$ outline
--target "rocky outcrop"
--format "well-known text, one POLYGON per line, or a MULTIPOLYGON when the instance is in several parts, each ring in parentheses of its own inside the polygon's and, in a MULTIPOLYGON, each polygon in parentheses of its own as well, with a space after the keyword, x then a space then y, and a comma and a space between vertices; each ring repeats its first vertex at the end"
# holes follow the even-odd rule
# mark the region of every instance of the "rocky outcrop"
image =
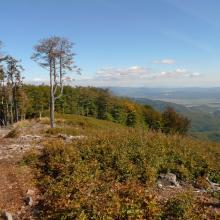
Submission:
POLYGON ((168 174, 160 174, 158 178, 157 184, 159 188, 166 187, 180 187, 180 185, 175 174, 171 173, 166 173, 168 174))
POLYGON ((87 138, 87 137, 83 135, 71 136, 72 135, 69 136, 65 134, 60 134, 59 133, 58 138, 60 138, 68 142, 74 141, 75 140, 79 140, 87 138))

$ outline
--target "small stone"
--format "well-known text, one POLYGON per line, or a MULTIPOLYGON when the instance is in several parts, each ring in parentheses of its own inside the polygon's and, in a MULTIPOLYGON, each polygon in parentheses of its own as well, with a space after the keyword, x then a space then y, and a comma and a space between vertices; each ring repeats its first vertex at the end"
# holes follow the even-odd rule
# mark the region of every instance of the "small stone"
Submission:
POLYGON ((33 200, 31 196, 27 196, 25 199, 26 206, 27 205, 32 206, 33 204, 33 200))
POLYGON ((13 215, 10 213, 5 211, 2 216, 3 217, 7 220, 13 220, 13 215))
POLYGON ((159 181, 157 185, 158 187, 159 188, 163 188, 163 186, 159 181))

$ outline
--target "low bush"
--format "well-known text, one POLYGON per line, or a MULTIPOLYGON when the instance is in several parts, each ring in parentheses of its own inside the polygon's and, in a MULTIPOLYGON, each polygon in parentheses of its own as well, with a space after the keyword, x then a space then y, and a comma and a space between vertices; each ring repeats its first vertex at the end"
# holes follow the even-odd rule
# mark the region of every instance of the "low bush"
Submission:
POLYGON ((16 128, 12 129, 5 137, 6 138, 18 138, 20 135, 21 134, 20 129, 16 128))
POLYGON ((201 213, 199 213, 199 207, 196 201, 196 199, 194 195, 190 192, 182 192, 177 194, 168 200, 165 205, 164 212, 162 219, 179 220, 198 220, 203 219, 201 215, 201 213))

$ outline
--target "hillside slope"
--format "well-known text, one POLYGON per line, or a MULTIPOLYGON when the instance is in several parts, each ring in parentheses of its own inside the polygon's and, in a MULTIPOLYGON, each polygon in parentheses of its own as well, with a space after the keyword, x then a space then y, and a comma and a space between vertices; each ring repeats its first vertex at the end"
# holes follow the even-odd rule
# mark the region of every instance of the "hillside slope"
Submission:
POLYGON ((22 124, 19 127, 26 135, 33 132, 32 127, 37 128, 37 134, 40 138, 37 143, 44 148, 35 148, 24 156, 22 166, 29 166, 35 175, 36 185, 39 191, 39 195, 32 208, 38 211, 39 219, 214 219, 219 219, 219 191, 211 185, 207 180, 220 184, 220 145, 211 143, 198 141, 177 135, 166 135, 161 133, 149 131, 142 128, 129 128, 122 125, 107 121, 75 115, 56 115, 56 128, 52 129, 48 128, 49 121, 45 119, 22 124), (167 185, 167 180, 163 182, 164 174, 178 178, 167 185))

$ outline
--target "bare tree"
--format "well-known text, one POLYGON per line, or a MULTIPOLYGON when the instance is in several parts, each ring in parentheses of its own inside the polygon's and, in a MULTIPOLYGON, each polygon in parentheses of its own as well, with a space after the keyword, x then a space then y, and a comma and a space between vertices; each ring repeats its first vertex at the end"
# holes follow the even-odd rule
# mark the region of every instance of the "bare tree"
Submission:
POLYGON ((80 72, 80 69, 74 65, 74 54, 72 53, 73 45, 68 39, 60 37, 55 36, 47 38, 40 41, 34 48, 34 52, 32 56, 33 60, 39 63, 39 65, 49 70, 50 80, 50 124, 52 129, 54 126, 55 101, 62 96, 63 92, 64 81, 66 72, 73 71, 80 72))
MULTIPOLYGON (((0 53, 0 94, 1 98, 0 107, 0 123, 5 126, 9 123, 13 123, 19 120, 25 113, 25 106, 19 103, 23 103, 24 97, 24 92, 22 92, 22 82, 23 78, 21 76, 21 72, 25 69, 20 65, 20 61, 8 55, 4 56, 0 53)), ((2 43, 0 40, 0 50, 2 46, 2 43)))
POLYGON ((20 115, 21 111, 24 112, 21 108, 20 102, 23 98, 24 97, 19 97, 22 93, 21 94, 22 86, 22 82, 23 78, 21 76, 21 72, 23 71, 23 67, 20 65, 20 61, 17 60, 11 56, 6 56, 6 59, 4 59, 4 62, 1 62, 0 69, 0 94, 1 98, 0 107, 0 116, 1 124, 7 126, 8 123, 13 123, 17 121, 21 118, 20 115))
POLYGON ((23 77, 22 79, 21 74, 21 73, 24 69, 23 68, 19 63, 20 61, 10 56, 8 56, 6 61, 7 63, 7 86, 9 91, 8 95, 9 93, 10 112, 11 123, 17 122, 19 120, 18 105, 18 99, 17 101, 18 95, 18 91, 22 84, 23 77))

